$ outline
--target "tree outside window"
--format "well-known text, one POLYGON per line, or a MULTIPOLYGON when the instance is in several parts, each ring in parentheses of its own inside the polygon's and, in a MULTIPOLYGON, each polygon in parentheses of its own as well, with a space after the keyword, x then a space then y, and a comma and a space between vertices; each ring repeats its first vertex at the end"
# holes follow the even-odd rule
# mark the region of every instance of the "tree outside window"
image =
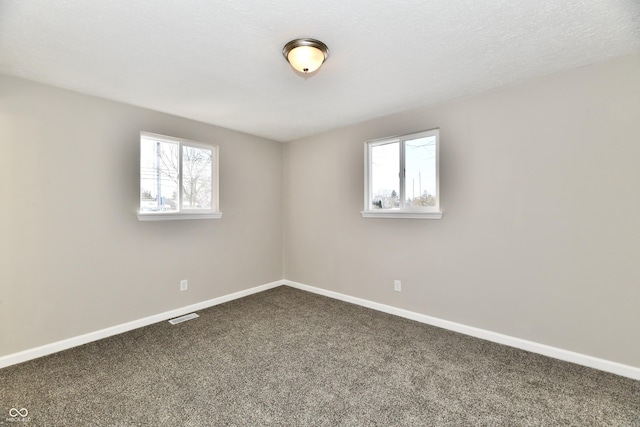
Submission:
POLYGON ((141 133, 140 162, 140 213, 163 213, 216 211, 217 207, 217 198, 214 177, 217 181, 217 147, 205 145, 175 138, 152 134, 141 133))

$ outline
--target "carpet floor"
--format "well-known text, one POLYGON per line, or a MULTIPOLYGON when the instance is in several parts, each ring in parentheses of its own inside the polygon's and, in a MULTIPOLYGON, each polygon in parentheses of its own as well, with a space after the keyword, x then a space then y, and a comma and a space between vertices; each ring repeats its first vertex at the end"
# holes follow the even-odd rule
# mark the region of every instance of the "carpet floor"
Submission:
POLYGON ((640 426, 640 382, 489 342, 284 286, 200 311, 200 317, 174 326, 163 322, 0 370, 0 426, 11 426, 337 426, 640 426))

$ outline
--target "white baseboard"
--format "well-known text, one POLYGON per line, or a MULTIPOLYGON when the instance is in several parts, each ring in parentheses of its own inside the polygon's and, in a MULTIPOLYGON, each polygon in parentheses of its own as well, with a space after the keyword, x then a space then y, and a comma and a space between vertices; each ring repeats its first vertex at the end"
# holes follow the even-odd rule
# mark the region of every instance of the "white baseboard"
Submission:
POLYGON ((169 311, 96 331, 45 345, 0 357, 0 368, 6 367, 51 354, 95 341, 163 321, 167 320, 192 312, 201 310, 250 295, 283 285, 283 281, 280 280, 216 298, 169 311))
POLYGON ((201 310, 283 285, 325 296, 401 317, 475 337, 569 362, 616 374, 640 381, 640 368, 590 356, 506 335, 429 316, 383 304, 319 288, 288 280, 280 280, 259 286, 184 307, 67 339, 16 353, 0 357, 0 369, 95 341, 173 318, 192 312, 201 310))
POLYGON ((489 341, 517 348, 561 360, 616 374, 640 381, 640 368, 590 356, 514 337, 474 327, 429 316, 379 303, 326 290, 288 280, 283 280, 284 285, 351 303, 379 311, 409 319, 422 323, 450 330, 489 341))

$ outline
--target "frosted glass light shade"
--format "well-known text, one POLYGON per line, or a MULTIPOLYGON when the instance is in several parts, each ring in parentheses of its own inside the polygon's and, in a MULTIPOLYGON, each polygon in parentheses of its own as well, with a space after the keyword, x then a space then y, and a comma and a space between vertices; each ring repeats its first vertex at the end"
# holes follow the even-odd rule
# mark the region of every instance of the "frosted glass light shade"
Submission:
POLYGON ((328 56, 328 47, 323 43, 313 39, 295 39, 286 44, 283 50, 283 54, 294 69, 302 73, 311 73, 317 70, 321 66, 328 56))
POLYGON ((293 68, 300 72, 307 73, 315 71, 321 66, 325 59, 323 52, 316 48, 309 46, 300 46, 290 51, 287 58, 293 68))

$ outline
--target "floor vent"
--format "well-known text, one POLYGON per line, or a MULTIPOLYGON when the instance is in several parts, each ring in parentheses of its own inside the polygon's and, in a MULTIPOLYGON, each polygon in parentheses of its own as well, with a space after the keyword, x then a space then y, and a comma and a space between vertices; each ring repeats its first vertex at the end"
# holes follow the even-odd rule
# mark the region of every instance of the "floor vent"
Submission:
POLYGON ((182 316, 169 320, 169 323, 173 324, 174 325, 193 319, 200 317, 195 313, 191 313, 186 315, 182 316))

